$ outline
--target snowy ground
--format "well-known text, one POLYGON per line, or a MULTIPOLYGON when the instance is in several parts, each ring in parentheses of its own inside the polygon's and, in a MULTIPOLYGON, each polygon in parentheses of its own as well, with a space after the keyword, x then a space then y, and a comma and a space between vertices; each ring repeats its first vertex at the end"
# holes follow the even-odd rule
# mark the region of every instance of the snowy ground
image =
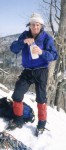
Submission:
MULTIPOLYGON (((37 108, 35 100, 35 94, 30 92, 26 93, 24 97, 24 101, 30 105, 33 109, 35 113, 35 119, 34 123, 28 123, 24 125, 22 129, 18 129, 17 127, 14 131, 8 131, 8 133, 12 134, 14 137, 21 141, 23 141, 21 142, 27 146, 32 148, 32 150, 65 150, 66 148, 66 115, 65 113, 61 108, 60 112, 56 111, 56 109, 54 109, 49 106, 48 105, 48 110, 47 121, 46 128, 50 130, 50 131, 45 130, 43 134, 38 137, 36 137, 34 136, 35 130, 37 123, 37 108)), ((5 129, 6 125, 7 127, 7 122, 3 122, 5 121, 2 119, 0 119, 0 131, 6 130, 5 129)), ((2 91, 2 88, 0 91, 0 97, 5 96, 5 92, 2 91)), ((11 91, 8 93, 6 93, 6 96, 10 97, 12 93, 11 91)))

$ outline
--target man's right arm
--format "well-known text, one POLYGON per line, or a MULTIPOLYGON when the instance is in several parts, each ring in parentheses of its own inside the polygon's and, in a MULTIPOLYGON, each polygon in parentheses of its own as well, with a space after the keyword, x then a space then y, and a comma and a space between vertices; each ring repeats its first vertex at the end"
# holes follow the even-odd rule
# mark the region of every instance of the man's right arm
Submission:
POLYGON ((24 41, 25 35, 23 32, 18 39, 18 40, 13 42, 10 47, 10 49, 13 53, 17 54, 23 49, 25 45, 24 41))

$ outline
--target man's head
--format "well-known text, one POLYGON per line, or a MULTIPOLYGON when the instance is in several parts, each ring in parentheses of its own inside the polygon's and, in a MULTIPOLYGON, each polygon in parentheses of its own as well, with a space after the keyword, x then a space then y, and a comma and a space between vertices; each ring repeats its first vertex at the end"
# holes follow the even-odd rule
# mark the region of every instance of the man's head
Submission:
POLYGON ((33 13, 30 18, 29 22, 29 26, 31 31, 33 35, 35 35, 39 34, 44 25, 44 21, 40 14, 34 13, 33 13))

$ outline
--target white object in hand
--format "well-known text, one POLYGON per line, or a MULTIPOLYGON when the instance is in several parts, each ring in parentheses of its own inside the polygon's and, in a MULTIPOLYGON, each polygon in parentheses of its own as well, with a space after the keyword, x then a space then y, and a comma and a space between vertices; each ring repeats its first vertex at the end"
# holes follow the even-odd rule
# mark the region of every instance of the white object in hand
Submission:
POLYGON ((32 44, 30 47, 30 50, 32 59, 36 59, 40 57, 39 56, 38 54, 35 54, 31 51, 33 51, 33 48, 37 45, 32 44))

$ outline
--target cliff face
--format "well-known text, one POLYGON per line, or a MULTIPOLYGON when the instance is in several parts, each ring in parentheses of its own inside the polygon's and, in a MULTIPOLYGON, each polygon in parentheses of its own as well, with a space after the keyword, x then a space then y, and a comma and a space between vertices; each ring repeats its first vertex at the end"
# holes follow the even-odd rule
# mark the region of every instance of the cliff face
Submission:
MULTIPOLYGON (((0 67, 6 68, 7 67, 9 68, 11 64, 11 66, 14 66, 19 63, 16 63, 15 58, 17 56, 10 51, 10 46, 13 41, 17 40, 20 34, 16 34, 16 35, 10 35, 10 36, 2 37, 2 38, 0 38, 0 67), (15 64, 16 63, 16 64, 15 64)), ((18 62, 20 59, 19 58, 20 58, 20 55, 18 55, 18 62)))
POLYGON ((10 85, 10 87, 14 85, 17 77, 19 75, 22 68, 21 65, 21 60, 20 53, 17 57, 17 58, 15 57, 17 56, 10 51, 10 46, 11 44, 15 39, 16 41, 19 36, 19 34, 15 34, 17 35, 12 35, 0 38, 0 82, 3 83, 9 87, 10 85))
POLYGON ((3 53, 4 51, 8 51, 11 43, 18 38, 20 34, 17 34, 8 36, 4 37, 1 37, 0 40, 0 53, 3 53))

